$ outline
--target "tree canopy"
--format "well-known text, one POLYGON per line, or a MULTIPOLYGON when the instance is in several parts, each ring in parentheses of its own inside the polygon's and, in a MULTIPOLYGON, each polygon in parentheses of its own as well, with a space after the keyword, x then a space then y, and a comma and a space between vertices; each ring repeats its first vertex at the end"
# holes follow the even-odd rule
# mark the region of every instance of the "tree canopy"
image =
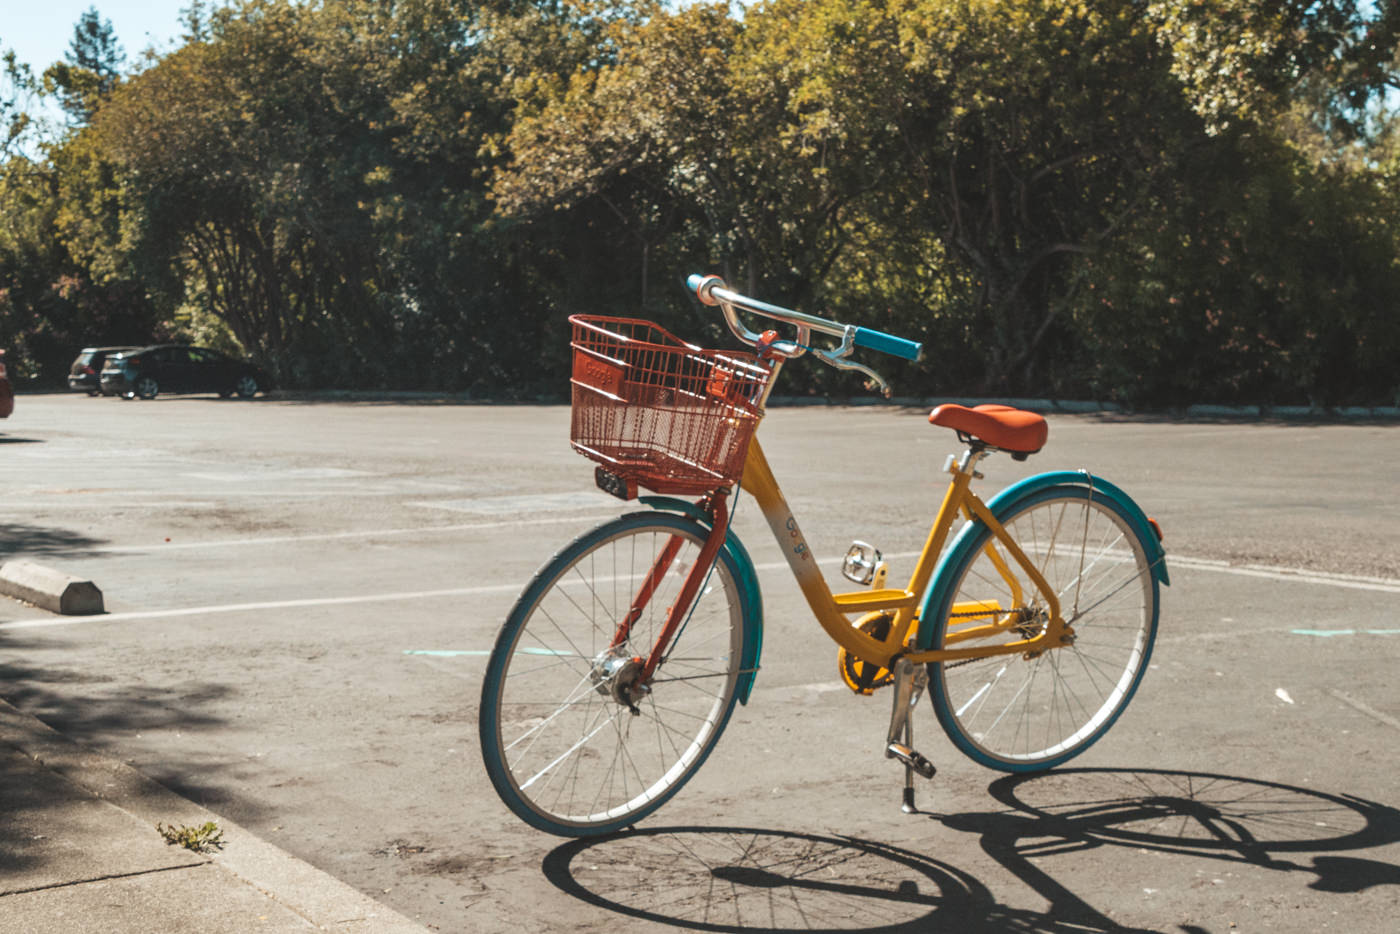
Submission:
MULTIPOLYGON (((1397 166, 1392 108, 1400 18, 1393 4, 1335 0, 775 0, 747 5, 577 0, 241 0, 191 6, 183 44, 130 67, 96 7, 78 22, 69 55, 38 82, 12 63, 0 92, 0 129, 9 135, 0 169, 0 340, 35 378, 52 379, 77 345, 140 335, 198 337, 252 354, 286 385, 411 387, 525 396, 559 392, 568 362, 566 316, 578 312, 650 316, 701 342, 722 340, 721 328, 678 287, 688 272, 717 271, 753 294, 926 340, 926 360, 896 367, 902 392, 1098 397, 1148 407, 1208 400, 1320 404, 1397 403, 1397 166), (23 156, 27 98, 46 89, 68 110, 69 124, 23 156)), ((856 391, 850 377, 791 367, 789 390, 856 391)))

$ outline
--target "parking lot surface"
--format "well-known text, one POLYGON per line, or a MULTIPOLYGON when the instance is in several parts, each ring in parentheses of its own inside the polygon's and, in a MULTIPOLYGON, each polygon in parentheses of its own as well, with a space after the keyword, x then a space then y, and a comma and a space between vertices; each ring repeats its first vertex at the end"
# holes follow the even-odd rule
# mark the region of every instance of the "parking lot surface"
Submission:
MULTIPOLYGON (((486 651, 522 584, 560 545, 628 506, 593 489, 591 464, 569 452, 567 407, 175 397, 144 401, 31 395, 0 429, 0 560, 22 556, 92 580, 104 591, 106 615, 64 618, 0 597, 0 697, 95 752, 111 757, 431 929, 454 932, 661 930, 744 931, 1391 931, 1400 882, 1400 691, 1393 676, 1400 656, 1400 427, 1391 424, 1259 423, 1052 415, 1049 445, 1024 465, 999 456, 986 462, 983 495, 1037 470, 1088 468, 1128 490, 1164 526, 1171 577, 1152 666, 1131 706, 1107 737, 1068 768, 1012 779, 969 763, 942 737, 926 703, 915 735, 940 772, 919 787, 920 814, 900 812, 901 768, 882 756, 888 697, 855 698, 838 681, 834 647, 810 618, 758 511, 740 504, 735 527, 759 565, 767 626, 756 689, 695 781, 633 833, 572 843, 525 828, 496 799, 479 760, 475 717, 486 651)), ((856 537, 878 545, 904 575, 942 495, 940 465, 958 442, 911 408, 774 408, 763 426, 765 449, 817 556, 836 560, 856 537)))

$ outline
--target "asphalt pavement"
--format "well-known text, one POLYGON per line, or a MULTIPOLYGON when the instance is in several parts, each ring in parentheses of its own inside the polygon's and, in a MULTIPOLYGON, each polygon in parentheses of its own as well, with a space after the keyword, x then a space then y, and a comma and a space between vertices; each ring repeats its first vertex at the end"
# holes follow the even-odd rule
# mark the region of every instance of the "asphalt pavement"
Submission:
MULTIPOLYGON (((1400 427, 1393 421, 1052 415, 1048 448, 1025 464, 988 460, 983 495, 1034 471, 1086 467, 1127 489, 1165 528, 1171 578, 1151 670, 1120 723, 1079 761, 1045 776, 1003 777, 961 759, 924 710, 916 740, 941 771, 919 789, 920 814, 900 812, 900 771, 880 754, 889 700, 852 698, 836 678, 834 647, 812 623, 756 510, 741 502, 735 524, 758 564, 767 624, 762 672, 707 765, 678 797, 631 834, 573 843, 527 830, 494 799, 476 748, 476 703, 490 639, 524 581, 559 545, 625 506, 591 489, 591 467, 568 450, 566 407, 460 405, 442 401, 162 398, 149 402, 28 395, 0 429, 0 558, 27 557, 97 582, 107 601, 101 617, 63 617, 0 597, 0 932, 436 930, 448 932, 759 931, 1234 932, 1389 932, 1400 879, 1400 693, 1393 675, 1400 653, 1400 476, 1393 468, 1400 427), (223 832, 222 849, 198 853, 167 844, 155 827, 198 827, 213 820, 223 832)), ((852 537, 875 542, 904 574, 940 492, 938 466, 958 445, 914 407, 773 409, 763 443, 817 556, 839 558, 852 537)))
POLYGON ((415 934, 425 928, 225 819, 184 799, 121 762, 91 752, 0 699, 0 929, 18 934, 198 934, 327 931, 415 934), (182 830, 197 831, 212 824, 216 827, 201 838, 190 834, 191 848, 165 839, 182 830))

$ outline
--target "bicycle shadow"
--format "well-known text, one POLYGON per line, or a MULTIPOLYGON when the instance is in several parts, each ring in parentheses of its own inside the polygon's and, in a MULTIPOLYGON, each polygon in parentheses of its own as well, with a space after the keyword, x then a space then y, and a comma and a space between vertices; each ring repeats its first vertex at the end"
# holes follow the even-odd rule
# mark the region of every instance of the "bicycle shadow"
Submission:
POLYGON ((559 889, 586 903, 631 918, 692 931, 774 934, 781 932, 859 931, 886 934, 930 930, 930 918, 954 930, 974 930, 971 924, 995 910, 995 901, 982 882, 948 864, 905 849, 851 837, 738 827, 667 827, 630 830, 609 836, 571 841, 551 851, 543 861, 544 876, 559 889))
MULTIPOLYGON (((1310 889, 1348 894, 1383 885, 1400 885, 1400 867, 1377 860, 1333 854, 1400 842, 1400 810, 1365 799, 1210 773, 1157 770, 1077 769, 997 779, 988 790, 1008 810, 927 816, 956 831, 976 834, 983 851, 1048 902, 1043 912, 1002 905, 984 882, 948 863, 910 850, 858 838, 751 828, 676 827, 638 830, 565 844, 548 853, 542 868, 551 884, 582 901, 622 915, 687 930, 765 934, 790 931, 928 932, 937 931, 1051 934, 1144 930, 1126 928, 1078 895, 1048 867, 1053 857, 1105 846, 1222 860, 1309 877, 1310 889)), ((1169 930, 1197 934, 1205 929, 1183 924, 1169 930)))

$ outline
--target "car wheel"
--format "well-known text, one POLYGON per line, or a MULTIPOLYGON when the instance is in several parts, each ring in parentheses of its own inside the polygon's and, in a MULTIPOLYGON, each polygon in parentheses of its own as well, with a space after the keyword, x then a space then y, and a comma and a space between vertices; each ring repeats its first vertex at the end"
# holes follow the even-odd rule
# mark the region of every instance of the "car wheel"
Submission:
POLYGON ((154 399, 157 395, 159 391, 159 384, 153 377, 143 376, 138 379, 134 387, 136 395, 143 399, 154 399))
POLYGON ((235 386, 235 390, 241 398, 252 398, 259 390, 259 385, 256 377, 249 375, 245 375, 239 378, 235 386))

